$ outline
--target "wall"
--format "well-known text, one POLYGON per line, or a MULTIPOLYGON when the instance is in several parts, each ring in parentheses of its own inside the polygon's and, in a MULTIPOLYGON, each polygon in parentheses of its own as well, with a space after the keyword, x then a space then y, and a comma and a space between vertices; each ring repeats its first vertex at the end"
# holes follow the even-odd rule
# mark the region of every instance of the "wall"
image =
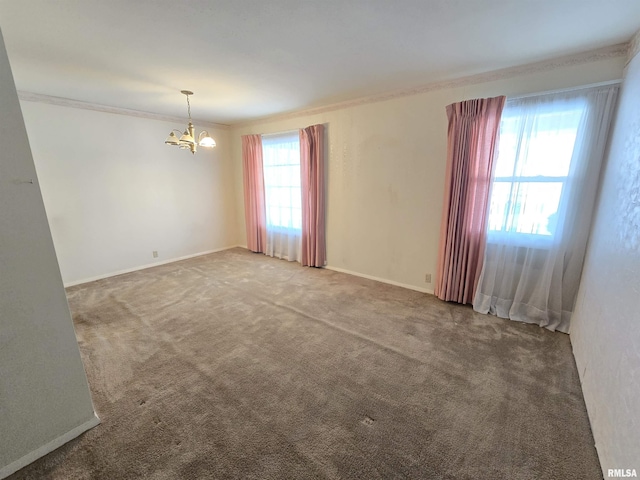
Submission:
POLYGON ((0 138, 5 139, 0 150, 0 479, 4 477, 97 424, 75 336, 44 207, 15 88, 3 41, 0 33, 0 138))
MULTIPOLYGON (((164 144, 164 140, 173 128, 184 128, 186 121, 179 123, 22 100, 22 107, 62 275, 67 285, 128 271, 153 264, 237 245, 235 203, 232 184, 233 170, 230 161, 228 128, 207 128, 218 144, 214 149, 200 149, 195 155, 164 144), (152 256, 153 250, 158 252, 157 259, 152 256)), ((195 121, 197 133, 206 127, 195 121)))
POLYGON ((435 278, 445 174, 447 126, 445 108, 447 104, 471 98, 505 95, 514 96, 612 80, 621 78, 625 58, 619 55, 597 55, 566 59, 494 73, 424 89, 424 93, 395 97, 391 94, 387 100, 352 105, 337 109, 326 109, 310 114, 296 115, 238 126, 232 129, 232 153, 236 170, 237 218, 240 243, 246 245, 242 189, 241 146, 240 136, 249 133, 271 133, 322 123, 327 125, 328 178, 327 207, 327 251, 329 267, 428 292, 433 292, 433 283, 425 283, 425 274, 429 273, 435 278))
POLYGON ((640 123, 640 31, 636 36, 636 54, 627 66, 616 118, 614 123, 601 193, 590 241, 570 334, 590 419, 605 479, 610 468, 635 468, 640 475, 640 311, 638 304, 640 292, 640 123))

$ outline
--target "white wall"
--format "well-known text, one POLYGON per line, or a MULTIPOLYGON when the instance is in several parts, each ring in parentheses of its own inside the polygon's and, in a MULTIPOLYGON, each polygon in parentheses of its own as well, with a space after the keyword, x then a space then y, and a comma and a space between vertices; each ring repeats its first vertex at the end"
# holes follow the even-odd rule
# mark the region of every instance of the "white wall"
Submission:
POLYGON ((0 33, 0 136, 3 140, 0 152, 0 479, 97 424, 75 336, 42 199, 16 92, 3 41, 0 33))
MULTIPOLYGON (((614 123, 601 193, 590 241, 570 334, 590 419, 605 478, 610 468, 635 468, 640 475, 640 278, 640 53, 636 53, 628 65, 619 101, 617 116, 614 123)), ((640 31, 636 37, 636 48, 640 43, 640 31)))
MULTIPOLYGON (((72 284, 183 257, 236 245, 236 217, 232 178, 233 168, 230 162, 228 129, 206 127, 217 142, 215 149, 200 149, 195 155, 163 143, 172 128, 184 129, 186 122, 177 123, 23 100, 22 107, 62 275, 66 284, 72 284), (152 251, 158 251, 158 258, 153 258, 152 251)), ((205 127, 196 123, 197 133, 205 127)))
POLYGON ((505 77, 465 86, 447 87, 424 93, 281 120, 266 121, 232 128, 232 153, 236 170, 236 185, 239 241, 246 245, 242 190, 241 135, 252 133, 272 133, 322 123, 326 125, 328 138, 327 251, 329 267, 369 276, 432 293, 434 285, 425 283, 425 274, 430 273, 435 278, 445 174, 447 130, 445 105, 466 99, 502 95, 510 96, 558 89, 622 78, 624 56, 605 57, 584 63, 567 60, 505 73, 505 77))

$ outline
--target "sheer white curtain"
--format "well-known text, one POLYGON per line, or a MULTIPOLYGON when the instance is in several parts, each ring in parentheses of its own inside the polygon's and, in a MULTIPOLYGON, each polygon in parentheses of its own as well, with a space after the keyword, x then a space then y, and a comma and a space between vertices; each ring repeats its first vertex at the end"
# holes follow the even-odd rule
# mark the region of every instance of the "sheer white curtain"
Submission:
POLYGON ((495 163, 489 210, 487 241, 482 272, 473 302, 475 311, 495 314, 501 317, 540 325, 552 330, 568 331, 579 283, 608 132, 618 90, 616 85, 511 100, 507 102, 501 120, 498 158, 495 163))
POLYGON ((267 238, 265 254, 291 261, 301 261, 301 186, 300 163, 300 144, 298 131, 262 136, 267 238))

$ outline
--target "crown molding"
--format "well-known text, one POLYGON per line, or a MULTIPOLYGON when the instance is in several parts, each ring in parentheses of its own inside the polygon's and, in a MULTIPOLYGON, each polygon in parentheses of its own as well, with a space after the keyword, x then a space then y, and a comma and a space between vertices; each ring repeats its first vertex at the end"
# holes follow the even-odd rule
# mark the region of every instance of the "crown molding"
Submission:
POLYGON ((628 51, 627 56, 627 65, 640 51, 640 29, 632 38, 629 43, 628 51))
MULTIPOLYGON (((118 107, 114 107, 66 98, 23 91, 18 91, 18 96, 21 101, 26 101, 67 107, 129 116, 169 122, 183 123, 188 120, 182 117, 170 116, 148 112, 118 107)), ((211 128, 228 129, 230 125, 221 124, 192 118, 192 122, 200 126, 205 126, 211 128)))
POLYGON ((622 57, 628 54, 630 43, 624 43, 589 51, 528 64, 521 65, 428 84, 417 87, 378 94, 373 95, 322 106, 259 118, 232 124, 232 128, 251 126, 267 122, 285 120, 304 116, 315 115, 337 110, 409 96, 445 89, 457 88, 520 76, 522 75, 549 71, 560 68, 584 64, 609 58, 622 57))

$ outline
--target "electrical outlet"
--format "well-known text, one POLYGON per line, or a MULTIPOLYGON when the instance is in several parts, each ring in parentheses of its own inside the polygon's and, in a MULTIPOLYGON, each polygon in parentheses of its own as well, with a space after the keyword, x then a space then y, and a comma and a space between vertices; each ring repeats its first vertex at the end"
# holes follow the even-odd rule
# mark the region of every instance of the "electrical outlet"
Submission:
POLYGON ((153 258, 157 258, 158 256, 158 252, 156 251, 154 251, 152 252, 153 258))
POLYGON ((425 275, 425 282, 427 283, 431 283, 432 280, 431 275, 430 273, 429 273, 425 275))

